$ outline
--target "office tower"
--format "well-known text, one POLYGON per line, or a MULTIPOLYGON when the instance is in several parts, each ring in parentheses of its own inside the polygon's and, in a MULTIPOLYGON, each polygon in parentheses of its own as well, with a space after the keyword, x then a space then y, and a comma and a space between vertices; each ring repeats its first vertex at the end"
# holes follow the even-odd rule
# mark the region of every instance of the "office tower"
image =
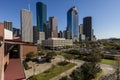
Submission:
POLYGON ((79 27, 79 33, 82 34, 83 34, 83 24, 80 24, 79 27))
POLYGON ((45 24, 45 39, 51 38, 51 31, 50 22, 48 20, 45 24))
POLYGON ((39 32, 39 39, 38 43, 41 44, 42 40, 45 40, 45 33, 44 24, 46 23, 47 19, 47 6, 41 2, 37 2, 36 5, 36 15, 37 21, 37 25, 39 32))
POLYGON ((13 37, 21 37, 21 33, 20 29, 16 28, 13 28, 13 37))
POLYGON ((65 38, 68 39, 70 39, 70 31, 66 30, 65 34, 65 38))
POLYGON ((33 26, 33 43, 37 43, 39 35, 38 28, 37 26, 33 26))
POLYGON ((61 35, 63 35, 62 31, 59 31, 58 36, 58 38, 63 38, 63 36, 61 35))
POLYGON ((54 17, 49 17, 50 26, 51 28, 52 36, 50 37, 54 38, 57 38, 58 36, 58 23, 57 18, 53 16, 54 17))
POLYGON ((85 17, 83 20, 83 31, 85 35, 86 40, 91 41, 93 36, 92 25, 92 17, 88 16, 89 17, 85 17))
POLYGON ((46 23, 47 19, 47 6, 41 2, 37 2, 36 5, 36 10, 37 22, 37 26, 39 30, 39 32, 44 32, 44 24, 46 23))
POLYGON ((21 23, 21 37, 22 41, 27 42, 33 42, 33 32, 32 19, 32 13, 28 10, 22 9, 20 13, 21 23))
POLYGON ((4 25, 5 29, 12 31, 12 22, 8 21, 4 21, 4 25))
POLYGON ((79 34, 79 40, 81 41, 85 40, 85 35, 83 33, 83 24, 80 24, 79 27, 79 32, 80 36, 79 34))
POLYGON ((75 6, 71 8, 70 8, 67 13, 67 27, 69 28, 67 28, 70 33, 70 38, 74 40, 72 41, 79 41, 79 30, 78 21, 79 23, 78 18, 78 12, 76 7, 75 6))
POLYGON ((70 31, 66 30, 64 30, 63 33, 63 38, 67 39, 71 39, 70 36, 70 31))

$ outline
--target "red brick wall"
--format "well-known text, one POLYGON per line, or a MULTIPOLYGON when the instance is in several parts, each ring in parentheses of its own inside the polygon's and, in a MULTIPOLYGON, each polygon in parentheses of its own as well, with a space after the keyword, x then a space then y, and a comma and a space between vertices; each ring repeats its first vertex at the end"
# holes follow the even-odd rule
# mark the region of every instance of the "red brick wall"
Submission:
POLYGON ((21 53, 23 58, 25 58, 26 54, 30 52, 34 52, 36 55, 37 51, 37 46, 33 45, 21 45, 21 53))
POLYGON ((3 39, 4 35, 4 24, 2 23, 0 23, 0 39, 2 37, 3 39))
POLYGON ((3 78, 4 72, 4 66, 3 62, 4 50, 4 24, 2 23, 0 23, 0 38, 3 42, 2 46, 0 46, 0 80, 3 80, 4 76, 3 78))

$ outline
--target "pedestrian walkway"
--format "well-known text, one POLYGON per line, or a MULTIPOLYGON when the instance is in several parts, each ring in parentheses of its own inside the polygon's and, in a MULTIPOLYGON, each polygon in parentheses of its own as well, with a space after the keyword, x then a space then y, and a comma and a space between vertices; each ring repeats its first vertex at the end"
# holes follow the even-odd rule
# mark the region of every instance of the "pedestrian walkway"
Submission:
POLYGON ((21 63, 21 60, 19 59, 10 59, 10 61, 5 71, 4 77, 5 75, 4 80, 20 80, 25 79, 25 76, 23 67, 21 63))

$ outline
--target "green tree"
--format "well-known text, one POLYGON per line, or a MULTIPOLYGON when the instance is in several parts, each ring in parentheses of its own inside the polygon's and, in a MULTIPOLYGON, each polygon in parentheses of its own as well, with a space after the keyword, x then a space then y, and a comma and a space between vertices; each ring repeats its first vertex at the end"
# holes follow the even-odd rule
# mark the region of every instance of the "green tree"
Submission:
POLYGON ((82 66, 73 71, 71 75, 70 75, 72 79, 73 80, 89 80, 87 79, 91 80, 95 78, 97 73, 101 71, 100 65, 95 63, 87 62, 85 62, 82 66))
POLYGON ((60 79, 58 80, 71 80, 67 77, 69 76, 65 76, 60 79))
POLYGON ((54 52, 48 52, 46 55, 46 60, 47 62, 51 62, 51 60, 55 55, 56 57, 56 53, 54 52))
POLYGON ((26 59, 27 61, 28 59, 28 61, 33 59, 35 56, 34 52, 29 52, 28 54, 27 52, 26 59))
POLYGON ((102 55, 99 53, 93 52, 94 53, 90 53, 89 57, 88 55, 86 60, 90 62, 97 63, 101 61, 102 55))
POLYGON ((74 58, 74 56, 70 54, 66 54, 68 55, 64 55, 65 60, 68 60, 70 63, 70 60, 74 58))

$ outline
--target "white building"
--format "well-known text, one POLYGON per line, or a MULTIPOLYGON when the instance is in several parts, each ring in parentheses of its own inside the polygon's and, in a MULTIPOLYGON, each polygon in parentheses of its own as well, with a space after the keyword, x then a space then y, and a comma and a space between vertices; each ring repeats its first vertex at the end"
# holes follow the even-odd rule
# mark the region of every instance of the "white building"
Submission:
POLYGON ((22 37, 21 35, 22 41, 29 42, 33 42, 33 31, 32 18, 32 13, 28 10, 22 9, 21 12, 20 17, 21 15, 20 19, 21 17, 21 31, 22 31, 21 33, 22 37))
POLYGON ((4 28, 4 39, 13 39, 13 32, 10 30, 4 28))
POLYGON ((46 40, 43 40, 42 42, 42 46, 45 47, 53 48, 65 46, 72 46, 73 45, 73 41, 69 39, 61 38, 50 38, 46 40))

